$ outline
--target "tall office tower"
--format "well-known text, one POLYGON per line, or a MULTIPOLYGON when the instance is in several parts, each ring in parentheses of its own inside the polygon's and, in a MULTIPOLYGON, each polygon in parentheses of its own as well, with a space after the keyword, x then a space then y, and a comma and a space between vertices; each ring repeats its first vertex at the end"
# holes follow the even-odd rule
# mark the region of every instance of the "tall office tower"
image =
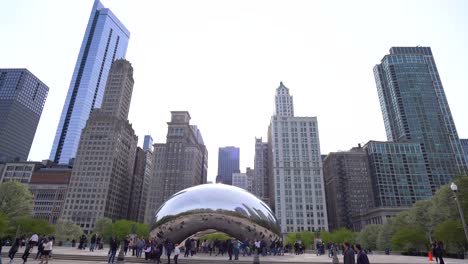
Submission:
POLYGON ((196 126, 190 125, 190 114, 186 111, 171 111, 171 120, 168 124, 168 132, 165 144, 154 144, 153 159, 153 165, 154 169, 149 188, 147 201, 145 222, 149 224, 153 223, 156 210, 173 194, 186 188, 206 183, 207 181, 208 152, 203 142, 200 131, 196 126))
POLYGON ((49 89, 46 85, 26 69, 0 69, 0 162, 26 161, 31 147, 49 89))
POLYGON ((135 158, 138 139, 131 125, 127 120, 134 82, 133 77, 133 68, 127 60, 116 60, 112 65, 108 78, 101 108, 97 108, 93 110, 83 130, 74 165, 62 217, 71 220, 80 226, 87 233, 93 230, 95 221, 103 217, 107 217, 114 220, 127 218, 128 214, 131 186, 134 169, 135 158))
POLYGON ((370 141, 363 147, 368 156, 371 179, 374 197, 374 208, 369 208, 369 210, 361 215, 353 219, 355 228, 354 229, 358 231, 367 224, 384 224, 388 218, 412 206, 416 201, 429 199, 432 195, 431 185, 429 180, 431 169, 428 164, 426 155, 423 150, 423 144, 419 143, 405 142, 388 142, 370 141))
POLYGON ((218 173, 216 181, 219 183, 222 183, 232 185, 232 174, 236 172, 240 172, 239 155, 240 157, 240 149, 232 146, 225 147, 219 148, 218 157, 218 173))
POLYGON ((95 0, 84 36, 67 95, 58 126, 49 159, 61 164, 68 164, 75 156, 77 151, 81 133, 93 109, 101 107, 102 100, 109 71, 114 60, 125 58, 130 33, 111 11, 103 6, 99 0, 95 0))
POLYGON ((352 218, 362 214, 374 206, 373 194, 367 154, 360 145, 348 151, 342 152, 333 152, 327 155, 323 163, 323 170, 325 182, 326 198, 329 226, 330 231, 341 228, 353 229, 353 225, 352 218))
POLYGON ((138 146, 136 154, 135 162, 130 194, 130 204, 128 214, 128 219, 143 223, 145 220, 146 207, 146 203, 148 195, 148 190, 152 173, 153 168, 152 163, 153 156, 151 150, 144 150, 138 146))
POLYGON ((145 135, 144 137, 143 150, 147 151, 149 151, 147 150, 152 151, 153 147, 153 140, 151 136, 152 135, 145 135))
POLYGON ((270 204, 274 210, 283 232, 328 230, 328 224, 322 167, 317 119, 316 117, 294 117, 292 99, 284 105, 283 100, 289 97, 289 90, 281 83, 276 92, 277 111, 271 119, 268 134, 269 153, 271 153, 269 174, 270 182, 270 204))
POLYGON ((463 149, 466 162, 468 163, 468 139, 460 139, 461 144, 463 149))
POLYGON ((294 116, 293 97, 289 94, 289 90, 288 88, 284 86, 282 82, 280 82, 280 86, 279 87, 276 91, 275 104, 275 112, 276 116, 292 117, 294 116))
POLYGON ((381 63, 374 67, 374 72, 387 135, 388 141, 404 142, 408 141, 421 143, 422 151, 427 157, 430 169, 429 174, 429 179, 433 193, 442 185, 449 183, 454 177, 464 172, 466 168, 466 164, 460 142, 450 110, 430 47, 392 47, 389 55, 385 55, 381 63))
POLYGON ((269 176, 268 156, 269 158, 268 151, 268 143, 262 141, 262 138, 255 138, 255 146, 254 169, 254 175, 252 193, 263 200, 268 204, 270 203, 269 198, 269 181, 268 174, 269 176))
POLYGON ((253 182, 255 175, 255 171, 249 167, 247 167, 246 170, 247 184, 247 188, 246 190, 252 193, 253 193, 253 182))

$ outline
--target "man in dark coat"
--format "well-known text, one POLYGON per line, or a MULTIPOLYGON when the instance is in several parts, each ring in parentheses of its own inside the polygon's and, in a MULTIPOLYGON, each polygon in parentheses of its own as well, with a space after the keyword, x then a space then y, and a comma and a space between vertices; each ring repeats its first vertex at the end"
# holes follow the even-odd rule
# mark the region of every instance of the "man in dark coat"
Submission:
POLYGON ((170 264, 171 256, 172 252, 174 249, 174 245, 168 238, 165 242, 164 247, 166 251, 166 254, 168 258, 168 264, 170 264))
POLYGON ((357 264, 370 264, 369 260, 365 252, 363 252, 360 244, 356 244, 354 247, 354 248, 357 253, 357 264))
POLYGON ((226 242, 226 246, 228 255, 229 256, 229 260, 232 260, 233 250, 233 244, 231 240, 232 239, 228 239, 226 242))
POLYGON ((348 242, 345 242, 344 244, 343 261, 344 264, 355 264, 355 253, 348 242))

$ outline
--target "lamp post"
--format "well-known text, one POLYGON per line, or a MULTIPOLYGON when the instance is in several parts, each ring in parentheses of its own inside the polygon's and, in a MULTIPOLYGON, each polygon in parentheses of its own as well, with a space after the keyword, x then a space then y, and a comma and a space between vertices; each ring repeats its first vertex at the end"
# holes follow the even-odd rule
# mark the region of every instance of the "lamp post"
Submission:
POLYGON ((467 225, 466 225, 464 216, 462 208, 458 198, 458 188, 456 184, 452 182, 452 183, 450 187, 452 191, 453 191, 455 195, 455 199, 457 204, 461 219, 464 230, 464 232, 468 243, 468 230, 467 225))

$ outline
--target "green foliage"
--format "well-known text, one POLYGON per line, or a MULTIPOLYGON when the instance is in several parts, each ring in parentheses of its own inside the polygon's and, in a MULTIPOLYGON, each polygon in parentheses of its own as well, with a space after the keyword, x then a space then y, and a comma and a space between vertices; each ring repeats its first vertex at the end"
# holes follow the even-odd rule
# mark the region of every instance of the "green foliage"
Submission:
POLYGON ((120 240, 124 239, 131 233, 133 225, 135 224, 135 222, 128 220, 117 220, 112 226, 112 236, 116 237, 116 239, 120 240))
POLYGON ((113 223, 111 219, 109 218, 104 217, 99 219, 95 222, 95 227, 94 225, 93 233, 97 234, 103 238, 105 242, 106 241, 109 241, 109 239, 112 235, 112 227, 113 223))
POLYGON ((381 231, 383 227, 383 225, 368 225, 356 235, 356 242, 362 245, 363 248, 371 249, 375 249, 377 248, 377 244, 378 236, 381 231))
POLYGON ((291 232, 287 234, 286 240, 286 244, 294 244, 299 239, 306 248, 310 248, 313 245, 315 237, 315 234, 309 231, 303 231, 301 232, 291 232))
POLYGON ((323 242, 327 243, 328 242, 334 242, 334 239, 333 234, 327 231, 322 231, 320 234, 320 238, 321 238, 323 242))
POLYGON ((216 239, 224 241, 231 238, 231 237, 224 233, 213 233, 211 234, 206 235, 202 237, 201 236, 201 240, 214 241, 216 239))
POLYGON ((0 214, 4 214, 8 219, 13 220, 14 218, 23 217, 30 215, 32 211, 33 205, 32 203, 33 197, 31 193, 27 188, 26 185, 18 182, 6 182, 0 184, 0 214))
POLYGON ((3 233, 7 230, 8 226, 8 222, 6 216, 1 214, 0 215, 0 237, 2 237, 3 233))
POLYGON ((428 249, 426 245, 428 242, 421 227, 415 226, 409 226, 405 227, 399 229, 391 239, 392 245, 395 250, 400 250, 406 252, 412 252, 418 250, 424 250, 428 249))
POLYGON ((136 230, 135 234, 139 237, 147 237, 149 234, 149 226, 147 224, 137 223, 136 224, 136 230))
POLYGON ((46 220, 42 219, 36 219, 29 216, 25 216, 27 217, 22 217, 14 219, 10 224, 10 227, 8 231, 8 235, 15 237, 18 231, 19 231, 18 235, 21 236, 21 235, 30 236, 34 234, 42 235, 40 234, 49 235, 54 235, 54 227, 47 222, 46 220))
POLYGON ((346 242, 354 243, 355 242, 356 234, 352 231, 348 229, 344 228, 342 228, 337 230, 332 233, 333 238, 333 242, 341 243, 346 242))
POLYGON ((464 233, 463 227, 461 221, 450 220, 446 220, 435 228, 434 234, 434 238, 441 241, 445 242, 445 249, 454 252, 464 252, 468 247, 468 245, 464 233))
POLYGON ((59 220, 57 224, 55 226, 55 236, 58 241, 66 241, 66 239, 72 240, 73 239, 78 239, 83 233, 82 228, 71 221, 67 220, 59 220))

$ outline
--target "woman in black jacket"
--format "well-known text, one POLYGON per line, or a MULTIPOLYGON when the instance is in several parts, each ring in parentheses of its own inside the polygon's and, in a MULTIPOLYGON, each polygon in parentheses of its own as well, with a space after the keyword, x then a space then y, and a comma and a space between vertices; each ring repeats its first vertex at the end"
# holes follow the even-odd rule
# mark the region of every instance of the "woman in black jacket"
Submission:
POLYGON ((17 252, 20 246, 20 239, 18 238, 17 237, 14 243, 10 249, 9 252, 8 256, 10 259, 10 263, 12 263, 15 255, 17 252))

